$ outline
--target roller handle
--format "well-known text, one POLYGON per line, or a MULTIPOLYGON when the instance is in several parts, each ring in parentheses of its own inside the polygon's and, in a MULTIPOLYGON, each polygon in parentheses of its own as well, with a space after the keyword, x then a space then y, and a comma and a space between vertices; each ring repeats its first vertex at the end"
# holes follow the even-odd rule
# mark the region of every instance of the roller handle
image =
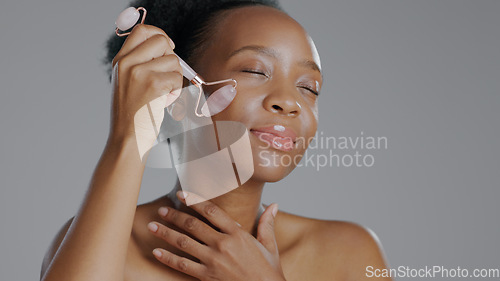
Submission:
MULTIPOLYGON (((121 37, 130 34, 130 32, 123 32, 131 28, 136 24, 140 17, 140 10, 144 11, 143 12, 141 23, 144 23, 145 18, 147 13, 145 8, 141 7, 138 8, 130 7, 120 13, 115 23, 117 27, 116 30, 116 34, 121 37)), ((178 58, 183 71, 183 75, 191 82, 197 75, 197 73, 183 60, 176 54, 178 58)))
POLYGON ((176 54, 174 54, 178 57, 179 61, 180 64, 183 71, 183 76, 190 81, 192 81, 197 75, 197 73, 181 58, 176 54))

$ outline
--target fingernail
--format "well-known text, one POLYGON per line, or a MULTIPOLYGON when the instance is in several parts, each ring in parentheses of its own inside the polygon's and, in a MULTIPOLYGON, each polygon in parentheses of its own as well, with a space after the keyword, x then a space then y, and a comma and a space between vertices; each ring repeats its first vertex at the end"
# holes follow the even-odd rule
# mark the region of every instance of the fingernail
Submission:
POLYGON ((162 256, 162 252, 158 249, 154 249, 152 253, 154 253, 152 254, 158 258, 161 258, 162 256))
POLYGON ((240 228, 241 226, 241 224, 237 222, 236 223, 240 228))
POLYGON ((178 194, 178 195, 180 198, 185 200, 188 196, 188 193, 183 191, 179 191, 178 194))
POLYGON ((172 49, 176 48, 175 47, 175 43, 173 41, 170 37, 167 37, 169 41, 169 43, 172 49))
POLYGON ((150 231, 155 232, 158 230, 158 227, 155 223, 151 222, 147 225, 147 226, 150 231))
POLYGON ((162 208, 159 208, 158 212, 160 216, 164 216, 163 217, 167 215, 168 211, 168 208, 164 207, 160 207, 162 208))
POLYGON ((278 204, 275 204, 275 205, 272 210, 272 213, 273 217, 276 217, 278 210, 278 204))

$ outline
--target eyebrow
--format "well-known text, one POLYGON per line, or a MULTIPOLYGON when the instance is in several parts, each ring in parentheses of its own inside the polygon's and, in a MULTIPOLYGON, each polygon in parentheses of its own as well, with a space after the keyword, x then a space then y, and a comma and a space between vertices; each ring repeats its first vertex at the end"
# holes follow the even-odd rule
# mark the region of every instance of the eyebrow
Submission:
POLYGON ((299 61, 299 65, 309 68, 310 68, 321 73, 321 70, 317 63, 313 61, 309 60, 304 60, 300 62, 299 61))
MULTIPOLYGON (((228 59, 242 52, 247 51, 251 51, 256 52, 275 59, 279 59, 280 57, 279 53, 276 50, 262 46, 258 45, 249 45, 238 49, 234 51, 229 54, 228 59)), ((321 70, 317 63, 313 61, 307 59, 300 62, 299 63, 300 66, 306 67, 321 73, 321 70)))
POLYGON ((230 58, 244 51, 252 51, 271 57, 275 59, 279 59, 279 54, 274 50, 263 46, 257 45, 248 45, 234 51, 227 57, 230 58))

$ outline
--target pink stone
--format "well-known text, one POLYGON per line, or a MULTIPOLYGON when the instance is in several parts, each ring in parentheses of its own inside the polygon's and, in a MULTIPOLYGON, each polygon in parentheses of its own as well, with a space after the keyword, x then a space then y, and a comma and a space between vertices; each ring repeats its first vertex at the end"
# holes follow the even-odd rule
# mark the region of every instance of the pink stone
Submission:
POLYGON ((122 31, 125 31, 133 27, 138 20, 140 16, 140 15, 139 11, 135 8, 133 7, 129 7, 120 13, 115 23, 118 29, 122 31))
POLYGON ((209 117, 219 113, 225 109, 231 103, 234 98, 236 94, 236 89, 231 85, 227 85, 222 87, 211 94, 207 99, 204 105, 202 106, 201 111, 204 116, 209 117))

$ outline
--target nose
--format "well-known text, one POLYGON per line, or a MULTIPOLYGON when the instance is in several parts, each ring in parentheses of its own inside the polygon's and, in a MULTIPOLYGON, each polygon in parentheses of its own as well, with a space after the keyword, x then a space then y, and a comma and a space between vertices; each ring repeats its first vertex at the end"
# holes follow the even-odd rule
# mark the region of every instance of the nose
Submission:
POLYGON ((283 115, 288 116, 294 117, 300 115, 301 111, 301 106, 294 94, 281 89, 282 90, 277 90, 267 95, 263 101, 263 105, 265 109, 271 112, 283 115))

